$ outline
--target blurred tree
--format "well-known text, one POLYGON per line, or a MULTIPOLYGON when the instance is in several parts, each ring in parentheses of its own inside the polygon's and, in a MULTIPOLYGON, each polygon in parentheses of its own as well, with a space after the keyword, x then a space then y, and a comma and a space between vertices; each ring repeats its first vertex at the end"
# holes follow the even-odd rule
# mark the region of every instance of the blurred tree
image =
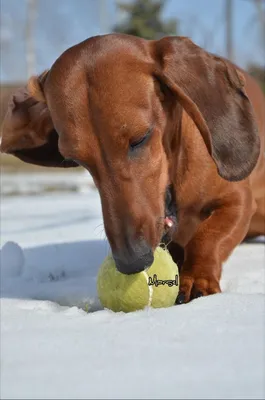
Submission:
POLYGON ((259 22, 259 26, 260 36, 261 47, 263 50, 263 54, 265 55, 265 13, 265 2, 261 0, 254 0, 254 4, 256 8, 257 18, 259 22))
POLYGON ((226 48, 227 58, 233 61, 234 57, 233 40, 234 21, 233 20, 233 11, 234 7, 233 0, 228 0, 224 3, 225 9, 225 14, 226 30, 225 28, 226 34, 226 48))
POLYGON ((259 65, 254 64, 250 64, 248 67, 248 70, 249 74, 253 76, 257 81, 260 85, 263 90, 264 94, 265 92, 265 67, 263 67, 259 65))
POLYGON ((251 15, 245 28, 245 30, 249 31, 253 29, 254 27, 257 31, 257 39, 259 44, 260 42, 260 49, 263 55, 263 59, 265 59, 265 1, 263 0, 245 0, 254 6, 255 10, 255 14, 251 15))
POLYGON ((177 34, 177 19, 170 19, 166 21, 162 21, 161 15, 166 2, 165 0, 135 0, 130 3, 118 3, 119 10, 127 13, 128 15, 125 21, 117 25, 113 28, 113 32, 129 34, 147 39, 158 39, 164 36, 177 34))
POLYGON ((25 29, 25 34, 26 54, 27 72, 28 78, 35 74, 36 72, 36 61, 35 42, 35 38, 36 34, 34 29, 37 16, 37 0, 27 0, 26 4, 27 6, 26 24, 25 29))

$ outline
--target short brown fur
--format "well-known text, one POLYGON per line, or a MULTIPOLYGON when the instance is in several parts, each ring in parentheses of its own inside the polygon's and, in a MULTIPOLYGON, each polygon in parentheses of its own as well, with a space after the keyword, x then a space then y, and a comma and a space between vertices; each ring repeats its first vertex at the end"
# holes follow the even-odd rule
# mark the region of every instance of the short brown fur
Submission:
POLYGON ((11 100, 9 112, 4 123, 1 150, 13 154, 31 163, 56 166, 84 166, 92 175, 101 197, 105 229, 114 254, 125 263, 128 259, 137 260, 136 256, 158 246, 164 231, 165 193, 168 185, 173 186, 178 223, 168 232, 171 240, 169 248, 174 259, 182 261, 179 302, 186 302, 196 297, 220 292, 221 265, 244 238, 265 234, 265 160, 264 156, 265 110, 264 96, 255 81, 247 74, 227 61, 208 53, 185 38, 173 37, 150 41, 125 35, 112 34, 89 39, 65 51, 44 76, 30 80, 25 99, 11 100), (146 132, 150 133, 147 142, 138 151, 132 151, 130 145, 142 138, 146 132), (34 116, 45 115, 40 128, 34 116), (41 102, 37 110, 30 112, 37 101, 41 102))

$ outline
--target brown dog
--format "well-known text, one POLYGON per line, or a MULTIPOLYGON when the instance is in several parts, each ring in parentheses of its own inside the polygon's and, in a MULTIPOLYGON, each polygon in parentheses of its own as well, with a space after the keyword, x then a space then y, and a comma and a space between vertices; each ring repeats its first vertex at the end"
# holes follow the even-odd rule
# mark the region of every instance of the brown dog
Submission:
POLYGON ((169 37, 156 41, 150 41, 126 35, 113 34, 91 38, 69 49, 60 56, 50 70, 30 80, 28 88, 14 94, 3 127, 1 151, 12 154, 27 162, 47 166, 68 167, 81 165, 90 172, 100 193, 105 228, 119 271, 128 274, 142 270, 152 263, 154 250, 161 242, 161 238, 171 241, 169 248, 174 259, 183 263, 181 270, 181 286, 177 303, 186 302, 195 297, 220 292, 219 282, 223 263, 238 244, 248 235, 254 236, 265 233, 265 163, 264 154, 265 104, 263 95, 254 80, 227 61, 206 52, 186 38, 169 37))

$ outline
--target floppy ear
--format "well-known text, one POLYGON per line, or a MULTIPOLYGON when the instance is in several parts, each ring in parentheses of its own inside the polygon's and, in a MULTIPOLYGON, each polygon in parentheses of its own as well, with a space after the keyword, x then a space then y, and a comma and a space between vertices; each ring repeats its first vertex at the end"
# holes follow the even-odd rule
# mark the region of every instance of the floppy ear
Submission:
POLYGON ((70 160, 65 160, 58 150, 58 135, 54 128, 49 111, 45 102, 41 102, 32 97, 27 87, 24 87, 17 90, 10 99, 5 117, 2 126, 0 152, 13 155, 25 162, 42 166, 55 167, 75 167, 79 165, 70 160))
POLYGON ((260 144, 258 132, 250 102, 244 89, 244 77, 232 64, 203 50, 187 38, 177 37, 168 37, 154 42, 155 50, 156 67, 155 75, 158 80, 169 88, 171 92, 175 94, 178 100, 197 126, 203 138, 209 152, 216 164, 220 176, 229 181, 237 181, 246 178, 251 172, 255 166, 260 153, 260 144))

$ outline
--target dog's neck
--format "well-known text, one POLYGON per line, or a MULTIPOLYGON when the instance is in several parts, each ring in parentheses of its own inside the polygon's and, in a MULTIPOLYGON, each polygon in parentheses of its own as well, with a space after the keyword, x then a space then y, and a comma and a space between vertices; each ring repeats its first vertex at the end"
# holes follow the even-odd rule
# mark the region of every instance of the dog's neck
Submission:
POLYGON ((197 228, 200 218, 200 211, 208 200, 206 194, 209 187, 209 181, 214 178, 218 183, 218 174, 214 162, 209 153, 201 135, 194 122, 183 109, 180 123, 178 124, 174 133, 178 137, 176 141, 178 145, 172 147, 168 157, 169 163, 169 185, 173 194, 175 207, 176 223, 177 228, 173 235, 175 241, 182 245, 188 242, 189 239, 197 228), (197 177, 191 181, 191 177, 197 177), (204 192, 204 196, 200 195, 204 192))

